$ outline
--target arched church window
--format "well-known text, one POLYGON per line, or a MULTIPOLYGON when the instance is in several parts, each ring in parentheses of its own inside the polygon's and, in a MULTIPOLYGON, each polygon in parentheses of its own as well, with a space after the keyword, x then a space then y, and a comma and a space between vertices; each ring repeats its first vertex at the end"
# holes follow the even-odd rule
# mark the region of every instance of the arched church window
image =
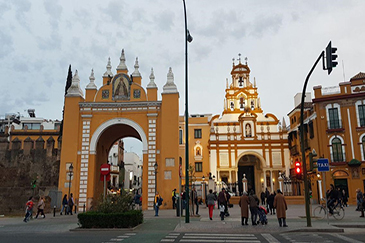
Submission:
POLYGON ((363 157, 365 160, 365 136, 363 136, 361 146, 362 144, 363 157))
POLYGON ((235 102, 231 101, 231 109, 233 112, 234 108, 234 103, 235 102))
POLYGON ((254 110, 254 101, 252 99, 251 104, 251 110, 254 110))
POLYGON ((252 137, 251 125, 250 124, 246 124, 245 129, 246 133, 246 137, 252 137))

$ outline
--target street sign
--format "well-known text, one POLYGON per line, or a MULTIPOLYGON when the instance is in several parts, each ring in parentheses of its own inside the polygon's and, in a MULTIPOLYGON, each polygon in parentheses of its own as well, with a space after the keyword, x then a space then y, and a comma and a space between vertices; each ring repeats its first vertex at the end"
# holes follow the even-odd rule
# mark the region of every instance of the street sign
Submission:
POLYGON ((319 158, 317 162, 317 168, 318 172, 325 172, 329 171, 329 163, 328 159, 324 158, 319 158))
POLYGON ((101 175, 109 175, 110 173, 110 165, 108 164, 102 164, 100 168, 100 171, 101 175))

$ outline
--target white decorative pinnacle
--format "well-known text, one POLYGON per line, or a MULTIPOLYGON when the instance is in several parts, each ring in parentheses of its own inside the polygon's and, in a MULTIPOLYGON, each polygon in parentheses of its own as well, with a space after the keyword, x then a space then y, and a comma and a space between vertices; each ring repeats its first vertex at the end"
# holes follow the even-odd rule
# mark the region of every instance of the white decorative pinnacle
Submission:
POLYGON ((133 77, 141 77, 141 75, 139 71, 138 57, 136 57, 136 59, 134 67, 135 69, 133 73, 132 74, 133 77))
POLYGON ((155 78, 153 68, 151 68, 151 73, 149 77, 150 79, 149 85, 148 83, 147 88, 157 88, 157 86, 155 82, 154 83, 155 78))
POLYGON ((103 75, 103 77, 113 76, 111 69, 112 68, 110 58, 109 56, 107 66, 106 65, 107 70, 106 71, 103 75))
POLYGON ((283 116, 282 125, 283 130, 286 130, 286 124, 285 119, 283 116))
POLYGON ((73 96, 83 96, 83 93, 80 87, 80 79, 78 75, 78 71, 76 69, 75 74, 72 79, 72 83, 70 87, 67 91, 67 93, 66 97, 73 96))
POLYGON ((169 71, 167 75, 167 81, 165 85, 163 87, 163 93, 178 93, 176 85, 174 82, 174 77, 171 66, 169 69, 169 71))
POLYGON ((97 85, 96 87, 95 82, 94 72, 92 68, 91 73, 91 74, 89 78, 90 82, 86 87, 86 89, 97 89, 97 85))
POLYGON ((128 70, 128 69, 125 63, 126 60, 124 52, 124 49, 122 49, 120 60, 120 62, 117 68, 117 70, 128 70))

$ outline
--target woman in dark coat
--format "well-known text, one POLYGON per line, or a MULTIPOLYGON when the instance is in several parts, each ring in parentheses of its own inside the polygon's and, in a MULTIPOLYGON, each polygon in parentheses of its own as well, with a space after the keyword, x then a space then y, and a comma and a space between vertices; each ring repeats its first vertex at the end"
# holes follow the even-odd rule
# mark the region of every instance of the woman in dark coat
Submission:
POLYGON ((241 211, 242 225, 248 225, 248 221, 249 213, 248 214, 249 199, 247 195, 247 192, 243 192, 243 194, 240 198, 239 203, 240 208, 241 206, 241 211))
POLYGON ((277 191, 278 192, 274 199, 274 205, 272 205, 276 208, 276 212, 280 227, 288 227, 288 225, 286 223, 286 216, 287 204, 285 198, 279 188, 277 191))

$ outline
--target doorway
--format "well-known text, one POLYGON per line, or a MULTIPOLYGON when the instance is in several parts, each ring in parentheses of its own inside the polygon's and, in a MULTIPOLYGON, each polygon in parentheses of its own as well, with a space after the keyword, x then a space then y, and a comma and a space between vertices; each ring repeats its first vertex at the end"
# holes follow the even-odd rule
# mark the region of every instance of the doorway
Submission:
POLYGON ((343 190, 344 190, 346 194, 347 198, 348 196, 349 198, 348 185, 347 179, 334 179, 334 183, 335 189, 339 188, 341 193, 342 191, 343 190))
POLYGON ((252 190, 256 191, 255 190, 255 173, 254 166, 238 166, 238 179, 239 191, 239 195, 242 195, 243 191, 243 183, 242 185, 243 174, 245 174, 247 181, 247 189, 249 193, 252 190))

